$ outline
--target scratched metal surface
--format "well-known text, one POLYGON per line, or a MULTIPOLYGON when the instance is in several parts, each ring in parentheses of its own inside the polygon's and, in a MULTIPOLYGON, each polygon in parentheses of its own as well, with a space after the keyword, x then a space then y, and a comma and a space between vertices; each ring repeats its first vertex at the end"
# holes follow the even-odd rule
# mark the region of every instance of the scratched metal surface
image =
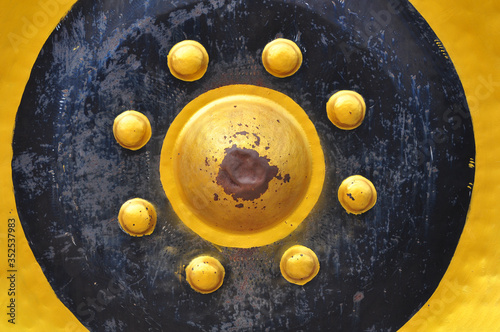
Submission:
POLYGON ((448 266, 464 224, 470 199, 475 151, 472 125, 461 84, 449 58, 429 27, 409 3, 394 0, 330 1, 109 1, 101 2, 81 0, 49 37, 36 62, 19 108, 13 142, 14 155, 12 165, 17 208, 31 248, 59 299, 92 331, 279 331, 284 330, 393 331, 403 325, 429 298, 448 266), (321 197, 313 212, 291 236, 269 246, 250 249, 217 248, 197 236, 178 219, 167 200, 159 179, 160 150, 166 133, 175 116, 190 100, 213 88, 236 83, 252 84, 272 88, 288 95, 304 108, 319 132, 326 163, 326 181, 321 197), (206 47, 211 59, 207 73, 200 81, 189 83, 176 80, 169 73, 165 59, 171 46, 184 39, 196 39, 206 47), (340 131, 328 121, 324 109, 328 97, 339 89, 353 89, 364 95, 368 107, 365 122, 355 131, 340 131), (280 80, 267 74, 259 61, 264 45, 278 36, 294 40, 304 52, 304 62, 297 75, 280 80), (303 287, 287 283, 279 273, 279 258, 286 248, 298 242, 316 251, 322 267, 317 277, 303 287), (217 256, 227 269, 223 287, 211 295, 196 294, 185 282, 182 266, 200 253, 217 256), (116 220, 120 205, 131 197, 142 197, 156 204, 159 222, 152 236, 134 239, 121 231, 116 220), (371 179, 378 191, 378 204, 362 216, 346 215, 336 198, 337 189, 344 177, 358 173, 371 179), (154 134, 145 148, 135 152, 122 149, 114 140, 111 127, 116 115, 131 108, 148 115, 154 134))

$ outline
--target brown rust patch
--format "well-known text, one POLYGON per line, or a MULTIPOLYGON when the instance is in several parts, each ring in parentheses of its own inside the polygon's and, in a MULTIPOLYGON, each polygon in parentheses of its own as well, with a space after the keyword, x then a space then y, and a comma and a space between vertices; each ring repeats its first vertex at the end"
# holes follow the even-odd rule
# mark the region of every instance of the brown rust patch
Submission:
POLYGON ((278 174, 279 170, 277 166, 270 166, 269 159, 260 156, 258 152, 252 149, 238 148, 234 146, 225 150, 226 154, 220 166, 220 169, 216 179, 218 185, 222 186, 226 194, 231 195, 234 199, 253 200, 259 198, 263 193, 267 191, 269 182, 278 174))

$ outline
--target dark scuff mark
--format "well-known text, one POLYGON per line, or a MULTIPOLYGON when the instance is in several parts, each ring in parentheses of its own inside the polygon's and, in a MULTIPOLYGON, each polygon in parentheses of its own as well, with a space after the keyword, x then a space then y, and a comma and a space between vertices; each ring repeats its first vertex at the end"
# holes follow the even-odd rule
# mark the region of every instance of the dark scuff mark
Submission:
POLYGON ((261 140, 259 136, 257 134, 253 133, 253 135, 256 139, 256 141, 254 142, 256 146, 260 146, 260 140, 261 140))
MULTIPOLYGON (((242 135, 244 136, 250 134, 246 131, 242 131, 240 132, 236 132, 233 136, 235 139, 237 136, 238 135, 242 135)), ((242 124, 237 124, 240 125, 242 124)))
POLYGON ((359 302, 364 299, 364 293, 360 291, 359 291, 355 293, 353 297, 353 302, 355 303, 359 302))
POLYGON ((290 182, 291 177, 290 176, 289 174, 286 174, 283 179, 283 182, 286 183, 290 182))

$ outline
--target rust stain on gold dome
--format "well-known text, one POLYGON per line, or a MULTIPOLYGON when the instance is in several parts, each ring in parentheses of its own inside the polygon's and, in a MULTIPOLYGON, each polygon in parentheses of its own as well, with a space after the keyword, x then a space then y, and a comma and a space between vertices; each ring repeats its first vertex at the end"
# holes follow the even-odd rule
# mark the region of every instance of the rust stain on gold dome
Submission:
POLYGON ((318 136, 312 123, 302 108, 290 98, 275 90, 249 85, 231 85, 206 92, 187 104, 171 125, 164 140, 160 165, 161 181, 172 207, 185 225, 207 240, 219 245, 247 248, 269 244, 287 236, 307 217, 320 195, 325 174, 324 158, 318 136))
POLYGON ((269 182, 278 175, 279 170, 277 166, 271 166, 269 163, 270 160, 265 157, 261 157, 257 151, 250 149, 242 148, 238 148, 234 145, 233 147, 226 149, 226 155, 220 166, 220 169, 217 178, 217 184, 223 187, 225 193, 232 196, 235 200, 239 199, 248 200, 255 200, 268 190, 269 182))

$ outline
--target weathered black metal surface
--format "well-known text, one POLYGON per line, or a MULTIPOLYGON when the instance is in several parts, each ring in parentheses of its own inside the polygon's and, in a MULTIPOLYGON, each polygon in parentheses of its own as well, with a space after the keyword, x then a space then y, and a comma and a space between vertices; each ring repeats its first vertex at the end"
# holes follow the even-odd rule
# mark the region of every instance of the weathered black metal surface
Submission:
POLYGON ((474 173, 468 164, 475 155, 473 131, 465 98, 457 73, 433 32, 408 2, 376 0, 344 1, 107 1, 103 2, 80 0, 49 38, 38 57, 19 108, 14 136, 13 176, 18 211, 31 248, 59 299, 92 331, 263 331, 270 330, 393 331, 403 325, 428 299, 440 281, 452 257, 466 219, 474 173), (193 233, 177 218, 166 198, 159 179, 160 150, 170 123, 187 103, 204 92, 217 87, 239 83, 261 85, 285 93, 305 109, 317 129, 326 158, 326 182, 318 205, 295 233, 276 244, 252 249, 216 248, 193 233), (166 66, 167 53, 175 43, 185 39, 199 40, 211 55, 208 71, 201 80, 191 83, 175 80, 166 66), (364 124, 354 131, 340 131, 328 121, 324 107, 329 96, 339 89, 355 89, 365 97, 368 108, 364 124), (291 78, 281 79, 270 76, 261 65, 260 56, 265 44, 279 36, 294 40, 304 53, 304 64, 291 78), (211 295, 198 295, 184 282, 182 266, 201 253, 217 256, 226 267, 227 274, 223 287, 211 295), (158 226, 152 236, 134 239, 121 231, 116 218, 121 204, 134 196, 151 200, 158 209, 158 226), (284 250, 298 242, 316 251, 322 267, 317 277, 303 287, 287 283, 279 273, 279 259, 284 250), (146 147, 136 152, 125 150, 114 141, 111 127, 115 116, 131 108, 147 115, 153 126, 153 137, 146 147), (335 197, 342 179, 357 173, 371 179, 378 191, 378 204, 360 217, 346 214, 335 197))

